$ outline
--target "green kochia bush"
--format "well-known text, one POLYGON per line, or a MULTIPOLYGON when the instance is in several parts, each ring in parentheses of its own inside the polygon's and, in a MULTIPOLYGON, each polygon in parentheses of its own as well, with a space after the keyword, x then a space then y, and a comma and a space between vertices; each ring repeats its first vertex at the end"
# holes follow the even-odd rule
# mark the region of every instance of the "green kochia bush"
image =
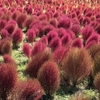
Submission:
POLYGON ((77 48, 71 48, 65 57, 62 63, 62 68, 65 75, 64 77, 66 77, 66 79, 69 79, 69 84, 75 87, 77 84, 85 78, 86 78, 90 75, 91 69, 93 65, 92 61, 90 56, 85 48, 79 48, 81 49, 77 48))

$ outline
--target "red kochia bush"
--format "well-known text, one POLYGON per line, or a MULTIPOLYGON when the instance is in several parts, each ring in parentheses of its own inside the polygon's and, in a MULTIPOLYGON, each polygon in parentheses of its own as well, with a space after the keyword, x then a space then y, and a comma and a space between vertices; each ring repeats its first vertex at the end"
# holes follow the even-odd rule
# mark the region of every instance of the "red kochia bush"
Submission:
POLYGON ((96 41, 94 40, 92 41, 91 41, 87 44, 85 46, 86 49, 89 49, 92 45, 96 43, 96 41))
POLYGON ((11 55, 12 51, 12 42, 11 38, 8 37, 3 39, 0 41, 0 54, 5 55, 3 54, 7 54, 11 55))
POLYGON ((87 39, 86 44, 87 44, 92 41, 95 41, 96 43, 100 43, 100 35, 96 33, 94 33, 87 39))
POLYGON ((54 30, 54 26, 52 25, 47 25, 43 27, 44 34, 47 35, 50 31, 54 30))
POLYGON ((79 34, 81 29, 80 25, 76 24, 75 24, 73 25, 72 25, 71 29, 75 34, 77 37, 79 34))
POLYGON ((58 28, 62 27, 63 28, 67 29, 71 27, 71 19, 66 17, 62 17, 62 19, 61 17, 58 23, 58 28))
POLYGON ((72 46, 72 47, 76 47, 81 48, 83 47, 83 43, 82 39, 78 38, 77 38, 73 41, 72 46))
POLYGON ((84 28, 83 29, 81 32, 83 39, 86 40, 91 36, 94 30, 93 29, 91 26, 87 26, 84 28))
POLYGON ((43 43, 47 46, 48 44, 48 40, 46 36, 42 36, 39 41, 43 43))
POLYGON ((6 25, 5 28, 8 32, 10 34, 12 34, 16 27, 16 25, 12 23, 10 23, 6 25))
POLYGON ((3 63, 1 64, 0 65, 0 99, 3 100, 7 100, 7 97, 15 85, 17 80, 17 71, 15 67, 7 63, 3 63))
POLYGON ((52 55, 53 55, 53 58, 56 63, 61 67, 62 66, 60 66, 63 60, 67 53, 69 49, 70 48, 60 47, 58 48, 54 51, 52 55))
POLYGON ((27 39, 29 43, 33 43, 35 38, 36 38, 36 33, 34 29, 29 29, 26 34, 27 35, 27 39))
POLYGON ((30 77, 34 78, 35 77, 36 79, 38 71, 41 66, 45 61, 52 60, 52 57, 50 52, 42 51, 44 52, 38 53, 35 55, 34 56, 28 63, 27 67, 26 68, 25 73, 27 73, 30 77))
POLYGON ((69 34, 72 39, 75 39, 76 37, 74 33, 71 29, 67 29, 66 32, 67 30, 67 34, 69 34))
POLYGON ((62 42, 60 38, 58 37, 54 37, 50 42, 50 44, 49 45, 52 50, 53 51, 62 46, 62 42))
POLYGON ((57 19, 55 18, 51 18, 53 19, 50 19, 49 23, 55 27, 57 27, 58 23, 57 19))
POLYGON ((3 56, 4 62, 5 63, 9 63, 11 65, 16 67, 17 65, 17 63, 15 61, 10 55, 6 54, 3 56))
POLYGON ((62 36, 61 41, 62 41, 62 45, 65 46, 67 46, 71 41, 72 40, 69 34, 64 34, 66 35, 62 36))
POLYGON ((31 17, 27 18, 24 24, 24 25, 28 30, 29 28, 29 27, 31 24, 35 19, 32 15, 31 17))
POLYGON ((48 61, 44 63, 40 69, 38 73, 38 78, 47 96, 48 95, 52 95, 58 90, 60 83, 60 72, 58 67, 56 63, 52 61, 48 61))
POLYGON ((20 83, 19 85, 20 86, 16 88, 19 88, 17 90, 18 100, 38 100, 42 97, 43 93, 42 88, 39 81, 37 79, 31 80, 33 79, 29 79, 27 80, 26 80, 20 83))
POLYGON ((6 26, 7 22, 7 21, 3 19, 1 20, 0 21, 0 30, 1 30, 6 26))
POLYGON ((22 49, 23 53, 29 58, 31 55, 31 48, 29 44, 28 43, 24 43, 22 49))
POLYGON ((35 43, 35 44, 32 49, 31 54, 31 56, 35 56, 34 55, 43 51, 45 51, 46 47, 46 44, 43 43, 39 41, 40 42, 35 43))
POLYGON ((85 48, 71 48, 65 57, 62 63, 62 68, 65 74, 66 78, 70 79, 69 80, 69 84, 73 86, 77 86, 75 85, 77 84, 85 78, 86 78, 90 75, 91 69, 93 64, 91 58, 89 54, 85 48))
POLYGON ((2 29, 0 34, 1 36, 1 38, 5 38, 10 36, 10 35, 6 29, 2 29))
POLYGON ((17 10, 15 10, 12 14, 11 16, 13 20, 17 20, 17 18, 20 14, 21 12, 17 10))
POLYGON ((19 44, 23 39, 23 34, 21 29, 19 28, 17 28, 12 34, 13 45, 15 46, 19 44))
POLYGON ((17 18, 17 23, 20 28, 23 28, 23 26, 27 18, 27 15, 25 13, 21 13, 17 18))
POLYGON ((55 31, 54 30, 50 31, 47 35, 48 41, 50 44, 50 42, 54 37, 58 37, 58 33, 55 31))

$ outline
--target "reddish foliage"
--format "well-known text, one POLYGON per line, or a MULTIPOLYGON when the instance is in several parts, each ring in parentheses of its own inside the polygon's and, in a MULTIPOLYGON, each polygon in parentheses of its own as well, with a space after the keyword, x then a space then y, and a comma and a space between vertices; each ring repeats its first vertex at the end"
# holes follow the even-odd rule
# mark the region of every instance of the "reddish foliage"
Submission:
POLYGON ((2 100, 6 100, 9 93, 10 91, 11 93, 11 91, 15 85, 17 80, 17 71, 15 67, 16 66, 13 66, 7 63, 4 63, 0 64, 0 97, 2 100))
POLYGON ((39 41, 43 43, 47 46, 48 44, 48 40, 46 36, 42 36, 44 37, 41 37, 39 41))
POLYGON ((46 47, 46 44, 43 43, 39 41, 36 43, 35 44, 32 49, 31 56, 35 56, 34 55, 43 51, 45 51, 46 47))
POLYGON ((84 26, 88 25, 91 21, 89 17, 85 17, 84 19, 83 17, 83 26, 84 26))
POLYGON ((54 37, 50 42, 50 44, 49 45, 52 50, 53 51, 54 51, 58 48, 62 46, 62 42, 60 38, 58 37, 54 37))
POLYGON ((68 46, 72 39, 71 38, 69 34, 64 34, 66 35, 62 36, 61 40, 62 42, 63 47, 64 46, 68 46))
POLYGON ((56 63, 61 67, 62 66, 60 66, 63 60, 67 53, 69 49, 70 48, 60 47, 54 51, 53 54, 53 58, 56 63))
POLYGON ((27 39, 29 43, 33 43, 35 38, 36 38, 36 33, 34 29, 29 29, 26 34, 27 35, 27 39))
POLYGON ((76 37, 80 32, 81 29, 80 25, 76 24, 75 24, 73 26, 72 24, 71 30, 75 33, 76 37))
POLYGON ((84 28, 83 29, 81 32, 83 39, 86 40, 91 36, 93 32, 93 28, 91 26, 87 26, 84 28))
POLYGON ((56 63, 52 61, 48 61, 44 63, 40 69, 38 73, 38 78, 44 90, 47 95, 52 95, 58 90, 60 83, 60 72, 58 67, 56 63))
POLYGON ((96 21, 91 21, 91 23, 89 25, 95 29, 97 28, 95 27, 97 27, 99 23, 96 21))
POLYGON ((15 25, 10 23, 9 25, 8 23, 5 27, 5 29, 9 32, 7 33, 12 34, 15 29, 15 25))
POLYGON ((12 34, 13 45, 17 45, 21 42, 23 38, 23 34, 21 29, 19 28, 17 28, 12 34))
POLYGON ((21 12, 17 10, 15 10, 12 14, 12 18, 13 20, 17 20, 17 18, 20 14, 21 12))
POLYGON ((76 86, 76 84, 77 84, 82 80, 85 78, 86 78, 90 75, 91 69, 93 65, 92 60, 89 54, 85 48, 79 48, 81 49, 77 48, 71 48, 64 59, 62 63, 62 68, 65 74, 66 78, 70 79, 69 80, 69 84, 73 85, 71 86, 76 86))
POLYGON ((52 60, 52 57, 50 52, 46 52, 44 51, 40 53, 38 53, 35 55, 34 56, 31 60, 30 62, 29 60, 27 67, 25 71, 29 76, 33 78, 36 77, 37 77, 38 70, 39 70, 41 66, 45 61, 52 60))
POLYGON ((12 51, 12 42, 11 38, 5 38, 1 40, 0 43, 0 54, 5 55, 3 54, 7 54, 11 55, 12 51))
POLYGON ((83 47, 83 43, 82 39, 78 38, 77 38, 73 41, 72 46, 72 47, 76 47, 81 48, 83 47))
POLYGON ((1 20, 0 21, 0 30, 1 30, 6 26, 7 22, 7 21, 3 19, 1 20))
POLYGON ((74 33, 71 29, 67 29, 66 32, 67 30, 67 34, 69 34, 72 39, 75 39, 76 37, 74 33))
POLYGON ((96 41, 94 40, 92 41, 91 41, 87 44, 85 46, 86 49, 88 49, 94 44, 96 44, 96 41))
POLYGON ((98 53, 100 50, 100 44, 95 43, 89 47, 88 50, 92 58, 93 60, 94 58, 97 52, 98 53))
POLYGON ((49 23, 55 27, 56 28, 58 24, 58 22, 56 18, 51 18, 53 19, 50 19, 49 23))
POLYGON ((44 26, 43 30, 45 35, 47 35, 50 31, 54 30, 54 26, 52 25, 47 25, 45 26, 44 26))
POLYGON ((27 18, 24 24, 24 25, 28 30, 29 28, 29 27, 31 24, 35 19, 35 17, 34 19, 32 15, 31 17, 27 18))
POLYGON ((94 33, 87 39, 86 44, 87 44, 92 41, 95 41, 96 43, 100 43, 100 35, 96 33, 94 33))
POLYGON ((22 50, 25 55, 29 58, 31 55, 31 48, 28 43, 24 43, 23 46, 22 50))
POLYGON ((59 20, 58 24, 58 28, 62 27, 63 28, 67 29, 71 27, 71 19, 64 17, 63 19, 63 17, 59 20))
POLYGON ((47 15, 45 14, 40 14, 39 16, 39 20, 42 21, 43 20, 47 20, 47 15))
POLYGON ((95 30, 99 35, 100 33, 100 24, 98 24, 95 29, 95 30))
POLYGON ((13 66, 17 67, 17 63, 15 61, 10 55, 6 54, 3 56, 4 62, 4 63, 8 63, 13 66))
POLYGON ((47 35, 48 41, 50 44, 50 42, 54 37, 58 37, 58 33, 55 31, 54 30, 50 31, 47 35))
MULTIPOLYGON (((31 80, 33 79, 30 79, 20 82, 18 87, 17 88, 17 92, 18 100, 38 100, 42 97, 43 93, 42 88, 39 81, 37 79, 31 80)), ((16 92, 15 91, 15 93, 16 93, 16 92)))
POLYGON ((10 35, 6 29, 2 29, 0 34, 2 38, 5 38, 10 36, 10 35))
POLYGON ((25 22, 27 18, 27 15, 25 13, 21 13, 17 18, 17 23, 19 27, 19 28, 23 28, 25 22))
POLYGON ((68 33, 66 31, 64 28, 59 28, 57 29, 58 35, 60 38, 61 38, 68 33))

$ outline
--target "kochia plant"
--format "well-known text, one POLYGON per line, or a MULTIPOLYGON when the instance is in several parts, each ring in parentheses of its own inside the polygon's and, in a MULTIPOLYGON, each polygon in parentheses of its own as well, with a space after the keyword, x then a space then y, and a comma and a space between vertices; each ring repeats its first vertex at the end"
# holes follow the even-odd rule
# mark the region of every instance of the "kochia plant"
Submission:
POLYGON ((7 98, 9 94, 15 85, 17 80, 17 71, 15 67, 16 66, 13 66, 7 63, 4 63, 0 64, 0 99, 3 100, 7 100, 7 98))
POLYGON ((25 22, 27 18, 27 15, 24 13, 20 13, 22 14, 18 15, 17 19, 17 23, 19 27, 19 28, 23 28, 25 22))
POLYGON ((38 53, 35 55, 33 56, 35 57, 31 57, 33 58, 29 61, 27 66, 25 72, 26 73, 32 78, 36 78, 37 76, 38 70, 39 70, 41 66, 45 61, 52 60, 52 57, 50 52, 43 51, 43 52, 38 53))
POLYGON ((24 43, 22 49, 23 53, 29 58, 31 55, 31 48, 29 44, 28 43, 24 43))
POLYGON ((28 42, 31 43, 33 43, 36 37, 36 33, 34 29, 28 29, 27 34, 26 32, 28 42))
POLYGON ((8 63, 13 66, 17 67, 17 63, 15 61, 10 55, 6 54, 3 56, 4 61, 2 62, 7 63, 8 63))
MULTIPOLYGON (((19 87, 17 87, 17 90, 18 100, 38 100, 42 97, 43 93, 43 91, 39 81, 37 79, 31 80, 33 79, 29 79, 24 81, 23 81, 19 83, 19 87)), ((15 92, 16 94, 16 91, 15 92)))
POLYGON ((100 72, 95 76, 94 80, 94 84, 97 89, 98 89, 98 90, 100 94, 100 72))
POLYGON ((12 51, 12 42, 11 38, 8 37, 3 39, 0 41, 0 54, 5 55, 3 54, 7 54, 11 55, 12 51))
POLYGON ((12 41, 13 39, 12 43, 13 41, 13 45, 14 47, 18 46, 19 43, 22 42, 23 38, 23 33, 21 29, 19 28, 18 28, 12 33, 11 37, 12 35, 12 41))
POLYGON ((65 57, 62 63, 62 68, 65 74, 65 75, 69 80, 69 84, 75 87, 77 84, 85 78, 86 78, 90 75, 91 69, 93 65, 92 61, 90 56, 85 48, 79 48, 81 49, 77 48, 71 48, 65 57))
POLYGON ((52 51, 54 51, 58 48, 62 46, 62 42, 60 38, 59 37, 55 37, 50 41, 50 45, 49 46, 51 47, 52 51))
POLYGON ((35 44, 32 49, 31 54, 31 56, 37 55, 35 54, 42 52, 43 50, 44 52, 46 48, 46 44, 45 44, 40 41, 39 41, 36 43, 35 44))
POLYGON ((45 93, 48 97, 51 96, 58 90, 60 82, 60 72, 58 67, 56 63, 52 61, 48 61, 44 63, 40 69, 38 73, 38 78, 45 92, 45 93))

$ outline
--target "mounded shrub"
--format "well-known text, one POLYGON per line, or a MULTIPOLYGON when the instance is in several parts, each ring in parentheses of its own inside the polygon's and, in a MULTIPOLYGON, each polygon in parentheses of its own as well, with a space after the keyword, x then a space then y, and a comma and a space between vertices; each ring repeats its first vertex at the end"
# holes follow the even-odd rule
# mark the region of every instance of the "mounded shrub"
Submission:
POLYGON ((25 70, 26 75, 27 74, 32 78, 36 78, 37 76, 38 71, 41 67, 44 62, 50 60, 52 60, 52 57, 50 52, 43 51, 43 52, 38 53, 35 55, 33 56, 35 57, 31 57, 33 58, 29 61, 25 70))
POLYGON ((71 48, 63 60, 62 64, 62 68, 64 73, 67 79, 68 77, 69 81, 69 84, 75 87, 78 83, 81 83, 79 82, 86 78, 90 75, 93 64, 91 58, 89 54, 85 48, 79 48, 81 49, 77 48, 71 48))
POLYGON ((37 76, 41 84, 41 85, 43 88, 45 92, 45 93, 48 97, 53 95, 58 89, 60 84, 60 72, 58 66, 55 62, 51 61, 46 61, 42 66, 39 71, 38 74, 38 76, 37 76))

